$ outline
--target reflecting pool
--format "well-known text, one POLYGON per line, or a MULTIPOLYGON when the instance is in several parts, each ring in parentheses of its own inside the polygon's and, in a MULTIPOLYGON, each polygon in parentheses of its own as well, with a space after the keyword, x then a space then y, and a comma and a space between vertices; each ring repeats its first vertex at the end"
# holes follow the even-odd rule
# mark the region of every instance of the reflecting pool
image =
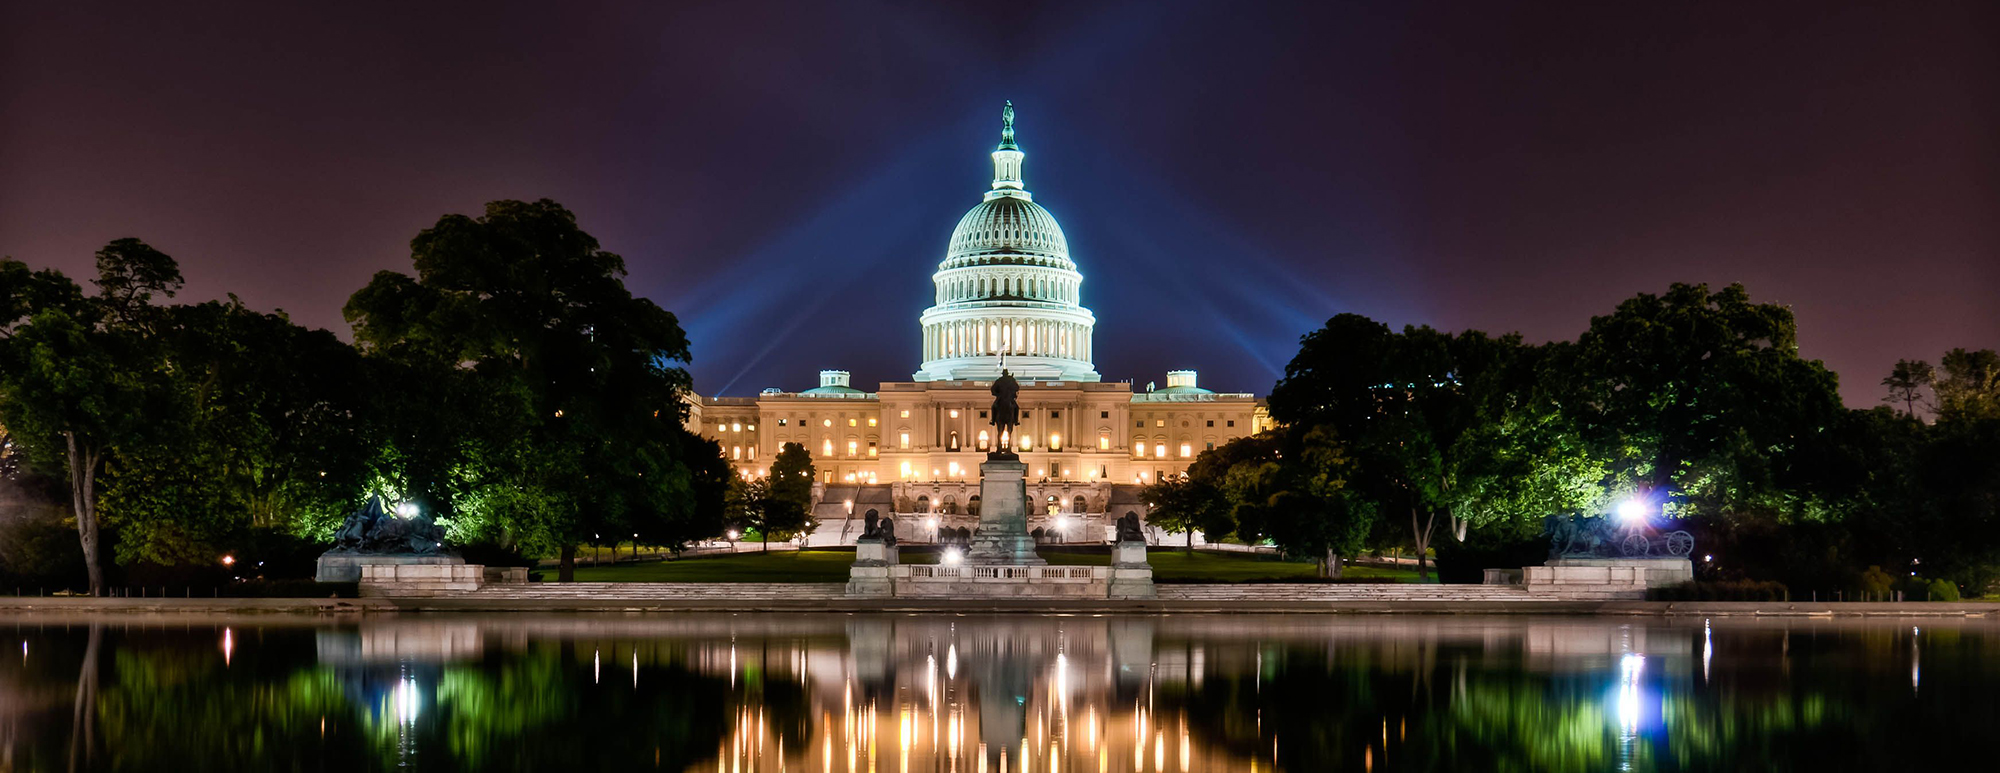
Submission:
POLYGON ((1902 770, 1974 759, 1987 770, 2000 728, 2000 621, 1977 619, 1695 619, 1481 616, 1114 616, 758 614, 410 616, 338 623, 279 618, 109 617, 15 621, 0 630, 19 656, 0 656, 0 770, 538 770, 1107 772, 1401 770, 1902 770))

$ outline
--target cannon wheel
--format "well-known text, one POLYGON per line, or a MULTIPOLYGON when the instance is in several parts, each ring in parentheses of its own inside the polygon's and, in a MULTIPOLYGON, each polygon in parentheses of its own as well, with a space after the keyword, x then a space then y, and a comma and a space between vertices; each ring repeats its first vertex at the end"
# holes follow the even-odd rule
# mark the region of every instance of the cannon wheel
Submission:
POLYGON ((1650 541, 1642 534, 1631 534, 1624 538, 1620 544, 1622 554, 1626 556, 1644 556, 1650 552, 1650 541))
POLYGON ((1678 557, 1685 557, 1691 554, 1694 544, 1694 540, 1691 534, 1685 531, 1675 531, 1668 534, 1666 540, 1666 548, 1669 554, 1678 557))

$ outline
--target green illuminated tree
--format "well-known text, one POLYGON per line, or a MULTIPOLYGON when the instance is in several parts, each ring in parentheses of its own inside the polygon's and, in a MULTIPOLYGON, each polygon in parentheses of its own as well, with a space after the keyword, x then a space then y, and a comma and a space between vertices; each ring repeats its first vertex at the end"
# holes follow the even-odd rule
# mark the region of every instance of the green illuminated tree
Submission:
POLYGON ((383 271, 351 298, 345 310, 359 344, 368 352, 410 357, 470 372, 492 393, 519 396, 523 445, 493 461, 495 483, 519 487, 513 494, 495 497, 491 515, 529 542, 554 547, 561 555, 560 579, 572 580, 575 547, 598 533, 630 533, 643 518, 691 519, 692 477, 674 429, 684 420, 688 375, 673 363, 689 360, 688 342, 673 315, 645 299, 633 297, 622 281, 624 262, 579 228, 573 214, 546 198, 536 202, 496 201, 479 218, 448 214, 411 242, 416 276, 383 271))

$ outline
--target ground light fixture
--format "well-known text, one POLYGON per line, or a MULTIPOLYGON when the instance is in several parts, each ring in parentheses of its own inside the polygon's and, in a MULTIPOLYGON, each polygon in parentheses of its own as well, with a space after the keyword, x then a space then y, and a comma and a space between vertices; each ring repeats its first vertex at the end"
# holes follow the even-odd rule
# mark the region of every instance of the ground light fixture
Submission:
POLYGON ((1635 498, 1624 500, 1618 504, 1615 511, 1618 518, 1629 525, 1643 521, 1647 514, 1648 507, 1643 500, 1635 498))
POLYGON ((413 502, 403 502, 397 506, 396 511, 399 516, 405 518, 415 517, 419 511, 418 505, 413 502))
POLYGON ((963 557, 958 548, 948 548, 943 552, 941 560, 946 565, 957 565, 962 561, 963 557))

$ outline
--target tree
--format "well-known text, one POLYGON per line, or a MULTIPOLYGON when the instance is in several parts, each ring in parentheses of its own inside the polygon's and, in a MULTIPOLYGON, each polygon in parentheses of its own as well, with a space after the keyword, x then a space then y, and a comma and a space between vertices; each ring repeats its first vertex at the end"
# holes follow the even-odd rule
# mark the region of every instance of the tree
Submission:
POLYGON ((767 483, 762 487, 761 496, 754 498, 755 508, 750 514, 767 551, 771 535, 785 537, 809 531, 813 527, 812 510, 812 492, 815 470, 810 454, 801 443, 784 443, 771 465, 767 483))
POLYGON ((148 431, 161 393, 158 322, 165 310, 151 304, 155 296, 171 297, 183 282, 173 259, 134 238, 114 240, 96 254, 98 294, 87 299, 69 280, 54 272, 30 273, 13 260, 0 267, 6 299, 0 306, 14 317, 0 322, 8 332, 0 364, 0 420, 19 434, 19 441, 45 469, 62 468, 69 484, 72 509, 92 595, 101 594, 106 583, 99 553, 101 525, 97 483, 107 461, 121 445, 138 442, 148 431))
POLYGON ((1215 538, 1222 537, 1222 532, 1210 530, 1209 525, 1221 520, 1220 513, 1227 509, 1221 491, 1205 480, 1196 481, 1187 475, 1176 476, 1168 475, 1145 487, 1141 493, 1141 500, 1148 506, 1147 522, 1169 533, 1186 533, 1185 550, 1192 551, 1192 533, 1199 529, 1215 538))
POLYGON ((1663 295, 1640 294, 1620 304, 1615 313, 1595 318, 1574 346, 1560 347, 1542 368, 1550 393, 1612 475, 1610 488, 1651 500, 1669 515, 1705 513, 1711 515, 1765 513, 1782 517, 1826 518, 1826 501, 1804 485, 1814 476, 1801 451, 1829 431, 1842 413, 1834 376, 1821 363, 1799 357, 1793 314, 1784 306, 1754 303, 1740 284, 1712 292, 1704 285, 1675 284, 1663 295))
POLYGON ((1454 493, 1465 470, 1490 453, 1474 430, 1519 405, 1533 370, 1524 364, 1519 336, 1492 337, 1473 330, 1455 335, 1413 325, 1398 334, 1366 317, 1344 313, 1303 338, 1300 349, 1268 401, 1274 418, 1304 434, 1318 427, 1348 442, 1356 461, 1351 481, 1356 495, 1374 503, 1383 512, 1407 513, 1421 577, 1428 577, 1427 553, 1437 524, 1449 522, 1452 534, 1462 540, 1472 521, 1455 508, 1467 501, 1454 493))
POLYGON ((1934 390, 1937 396, 1940 419, 1969 420, 2000 418, 2000 355, 1993 350, 1969 350, 1958 348, 1946 353, 1941 360, 1942 374, 1934 381, 1934 390))
POLYGON ((522 490, 495 497, 493 515, 525 538, 560 549, 562 581, 572 580, 575 547, 595 533, 628 531, 643 518, 689 519, 691 477, 675 430, 684 419, 688 375, 672 363, 689 361, 688 343, 674 316, 645 299, 633 297, 623 283, 624 261, 578 227, 573 213, 546 199, 535 202, 489 202, 481 218, 448 214, 411 242, 416 277, 384 271, 351 298, 345 312, 364 351, 428 360, 431 366, 471 370, 490 394, 517 396, 524 445, 493 463, 501 480, 512 479, 522 490))
POLYGON ((1921 360, 1899 360, 1893 368, 1891 374, 1882 380, 1882 385, 1890 390, 1883 402, 1900 403, 1904 405, 1907 415, 1915 418, 1918 403, 1923 399, 1923 390, 1932 386, 1935 379, 1935 371, 1928 362, 1921 360))

